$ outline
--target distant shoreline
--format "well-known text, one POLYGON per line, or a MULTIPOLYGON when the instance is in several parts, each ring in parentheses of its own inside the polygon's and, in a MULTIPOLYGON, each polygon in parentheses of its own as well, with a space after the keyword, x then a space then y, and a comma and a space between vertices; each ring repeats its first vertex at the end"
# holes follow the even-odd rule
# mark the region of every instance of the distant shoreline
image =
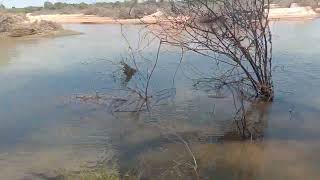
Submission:
POLYGON ((40 34, 30 35, 19 37, 12 37, 8 36, 8 33, 0 33, 0 39, 3 40, 29 40, 43 38, 49 38, 60 37, 67 36, 78 35, 83 34, 75 31, 63 29, 64 30, 55 31, 49 32, 51 33, 46 33, 40 34))
POLYGON ((92 15, 76 14, 65 14, 45 15, 36 15, 34 16, 30 14, 27 14, 27 17, 32 21, 39 21, 43 20, 50 21, 62 24, 144 24, 142 23, 152 24, 157 23, 157 19, 149 19, 145 21, 141 19, 116 19, 109 17, 101 17, 92 15))
POLYGON ((319 14, 313 10, 310 6, 302 7, 301 7, 297 6, 299 7, 281 8, 271 8, 269 11, 269 19, 272 20, 303 20, 314 19, 319 17, 319 14))
MULTIPOLYGON (((40 21, 42 20, 51 21, 62 24, 154 24, 160 22, 166 21, 166 19, 161 20, 161 18, 153 17, 152 15, 146 16, 140 19, 116 19, 109 17, 102 17, 93 15, 75 14, 66 14, 44 15, 35 15, 27 14, 27 17, 32 21, 40 21)), ((314 11, 311 7, 293 7, 291 8, 271 8, 269 12, 269 20, 273 21, 280 20, 284 20, 286 21, 290 20, 295 21, 313 19, 319 17, 319 14, 314 11)))

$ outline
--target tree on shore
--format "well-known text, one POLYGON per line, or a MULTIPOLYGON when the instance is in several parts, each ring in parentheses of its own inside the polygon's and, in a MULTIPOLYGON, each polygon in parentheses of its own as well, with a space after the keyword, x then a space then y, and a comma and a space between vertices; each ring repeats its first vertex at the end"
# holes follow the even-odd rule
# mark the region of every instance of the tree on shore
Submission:
POLYGON ((44 2, 44 9, 50 9, 50 10, 54 9, 54 4, 48 1, 44 2))

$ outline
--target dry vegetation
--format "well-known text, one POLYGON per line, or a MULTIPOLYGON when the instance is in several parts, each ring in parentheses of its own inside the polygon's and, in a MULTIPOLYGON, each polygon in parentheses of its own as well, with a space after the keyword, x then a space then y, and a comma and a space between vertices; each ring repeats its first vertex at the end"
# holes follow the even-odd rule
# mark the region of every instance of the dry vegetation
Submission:
POLYGON ((168 8, 170 3, 158 3, 150 1, 142 3, 138 3, 135 1, 131 2, 100 3, 90 4, 83 3, 79 4, 55 3, 56 4, 49 3, 45 3, 43 7, 33 7, 19 8, 9 9, 6 11, 16 12, 31 13, 34 15, 63 14, 77 14, 94 15, 104 17, 109 17, 125 19, 139 18, 148 15, 155 13, 159 8, 168 8))

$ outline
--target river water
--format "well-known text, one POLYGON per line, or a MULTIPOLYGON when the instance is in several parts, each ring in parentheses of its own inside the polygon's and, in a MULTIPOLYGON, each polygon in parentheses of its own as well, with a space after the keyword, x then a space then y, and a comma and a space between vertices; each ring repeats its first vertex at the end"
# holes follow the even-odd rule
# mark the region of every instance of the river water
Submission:
MULTIPOLYGON (((100 95, 119 96, 123 94, 119 89, 124 86, 119 74, 119 62, 128 56, 128 46, 121 33, 119 25, 67 25, 66 28, 82 32, 82 35, 46 39, 15 41, 0 41, 0 179, 32 179, 48 177, 58 177, 59 172, 76 172, 101 164, 107 166, 111 172, 131 176, 139 176, 145 179, 196 179, 197 175, 202 179, 320 179, 320 155, 320 92, 320 48, 319 19, 301 22, 273 22, 271 26, 273 34, 275 100, 272 104, 252 106, 252 118, 260 138, 254 141, 243 141, 233 138, 224 138, 232 129, 233 122, 232 115, 234 111, 231 97, 212 98, 211 90, 195 88, 191 79, 199 75, 197 71, 209 73, 215 70, 216 64, 198 55, 192 54, 186 55, 176 75, 173 93, 168 90, 169 98, 155 104, 150 112, 135 113, 121 112, 111 113, 109 104, 92 102, 77 98, 84 95, 95 97, 100 95)), ((165 47, 162 52, 150 86, 153 92, 173 88, 172 78, 179 64, 179 54, 176 49, 165 47)), ((137 34, 141 26, 125 26, 124 31, 132 46, 138 45, 137 34)), ((145 50, 146 56, 153 57, 156 47, 145 50)))

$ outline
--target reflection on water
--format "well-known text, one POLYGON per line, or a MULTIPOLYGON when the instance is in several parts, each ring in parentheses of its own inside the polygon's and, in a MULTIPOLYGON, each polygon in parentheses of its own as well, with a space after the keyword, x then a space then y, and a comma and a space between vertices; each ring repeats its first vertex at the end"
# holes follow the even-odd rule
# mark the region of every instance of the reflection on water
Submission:
MULTIPOLYGON (((192 149, 194 154, 197 158, 198 172, 200 179, 302 179, 305 177, 316 179, 320 176, 316 169, 319 164, 319 158, 311 158, 317 156, 316 152, 309 149, 318 149, 315 147, 320 145, 317 141, 316 144, 304 143, 293 141, 265 141, 260 143, 234 142, 228 142, 221 144, 192 144, 192 149)), ((192 158, 183 145, 175 144, 170 144, 161 148, 146 152, 137 158, 140 163, 140 169, 147 177, 162 177, 165 179, 196 179, 196 175, 192 172, 193 168, 190 164, 192 164, 192 158)))
POLYGON ((7 65, 9 62, 12 55, 13 57, 16 52, 14 51, 16 43, 6 39, 2 39, 4 40, 1 40, 0 47, 0 67, 3 66, 7 65))
MULTIPOLYGON (((320 36, 316 31, 320 25, 317 20, 303 23, 287 22, 276 22, 272 27, 274 38, 274 78, 276 98, 272 104, 248 104, 245 121, 235 121, 233 98, 229 93, 219 94, 219 98, 208 89, 196 89, 189 78, 195 75, 189 69, 199 69, 207 74, 214 73, 216 64, 200 56, 193 54, 187 54, 176 77, 176 91, 174 99, 169 99, 156 105, 150 113, 110 113, 107 106, 96 103, 84 103, 73 98, 83 94, 104 94, 113 93, 123 85, 114 80, 114 72, 119 66, 109 62, 120 62, 128 53, 118 25, 69 25, 69 28, 85 33, 83 35, 25 42, 0 42, 0 108, 0 176, 5 179, 17 179, 32 178, 37 174, 55 177, 62 171, 78 172, 82 169, 94 167, 101 162, 110 169, 121 174, 149 179, 226 179, 317 179, 320 175, 319 171, 320 163, 317 153, 320 149, 320 129, 319 112, 320 96, 318 92, 320 85, 320 61, 318 61, 320 36), (242 142, 241 137, 250 139, 242 142)), ((167 51, 162 53, 150 86, 156 91, 166 88, 172 88, 172 78, 179 63, 179 54, 167 46, 167 51)), ((133 43, 140 27, 136 26, 128 26, 125 33, 133 43)))

